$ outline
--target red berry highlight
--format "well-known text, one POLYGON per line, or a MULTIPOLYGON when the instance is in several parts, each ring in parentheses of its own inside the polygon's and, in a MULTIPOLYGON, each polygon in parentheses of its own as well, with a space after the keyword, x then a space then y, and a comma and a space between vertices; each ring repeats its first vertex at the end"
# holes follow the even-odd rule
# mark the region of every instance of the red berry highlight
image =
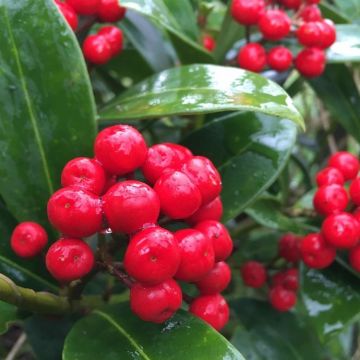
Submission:
POLYGON ((310 78, 318 77, 324 72, 326 63, 326 59, 325 54, 323 50, 315 47, 310 47, 312 48, 307 48, 301 51, 297 56, 295 60, 295 66, 298 71, 304 76, 310 78))
POLYGON ((115 22, 119 21, 125 16, 126 12, 126 8, 123 7, 119 5, 119 0, 100 0, 100 3, 98 7, 97 14, 99 19, 104 22, 115 22))
POLYGON ((291 21, 288 15, 284 11, 278 10, 267 10, 261 17, 258 24, 259 28, 265 39, 275 41, 280 40, 289 34, 291 26, 291 21))
POLYGON ((118 27, 114 26, 106 26, 101 28, 98 32, 99 35, 104 36, 106 40, 110 46, 111 50, 111 56, 113 57, 117 55, 122 51, 123 47, 123 34, 121 30, 118 27))
POLYGON ((320 214, 325 216, 344 211, 346 209, 348 202, 348 196, 346 191, 343 187, 339 185, 334 184, 332 185, 325 185, 319 188, 318 189, 315 194, 313 200, 314 207, 316 211, 320 214))
POLYGON ((291 67, 293 58, 292 54, 290 50, 283 46, 278 46, 272 49, 271 49, 267 56, 267 62, 270 67, 275 70, 280 72, 288 70, 291 67))
POLYGON ((83 52, 84 56, 87 61, 96 65, 101 65, 107 63, 111 59, 112 55, 112 50, 110 45, 105 36, 95 34, 93 35, 89 35, 85 40, 83 44, 83 52))
POLYGON ((257 43, 249 43, 242 47, 239 52, 237 57, 237 61, 240 68, 254 72, 258 73, 264 70, 266 63, 266 53, 265 48, 261 45, 257 43))
POLYGON ((60 1, 59 0, 55 0, 55 3, 69 25, 72 29, 74 31, 77 29, 78 25, 78 18, 76 13, 72 7, 68 4, 60 1))
POLYGON ((344 177, 340 171, 336 168, 332 167, 326 167, 318 172, 316 176, 316 181, 318 186, 320 187, 326 185, 331 185, 335 184, 339 185, 343 185, 345 181, 344 177))
POLYGON ((253 25, 257 24, 261 16, 265 9, 265 4, 263 0, 233 0, 231 6, 231 14, 234 19, 238 22, 243 25, 253 25))
POLYGON ((329 158, 328 165, 332 167, 336 168, 341 172, 345 179, 346 180, 350 180, 355 179, 359 171, 359 161, 353 154, 343 151, 334 154, 329 158))

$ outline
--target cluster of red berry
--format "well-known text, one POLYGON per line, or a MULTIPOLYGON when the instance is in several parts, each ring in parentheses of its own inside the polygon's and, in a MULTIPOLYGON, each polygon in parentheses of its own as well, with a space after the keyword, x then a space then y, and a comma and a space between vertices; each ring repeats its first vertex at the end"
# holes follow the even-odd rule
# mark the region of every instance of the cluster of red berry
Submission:
MULTIPOLYGON (((225 261, 232 251, 233 244, 227 229, 219 221, 222 215, 222 203, 219 196, 222 188, 220 174, 208 158, 193 155, 190 150, 180 145, 169 143, 158 144, 148 148, 143 137, 135 128, 125 125, 116 125, 103 130, 98 134, 94 146, 95 158, 76 158, 67 163, 62 172, 61 180, 63 188, 55 192, 49 200, 47 209, 49 221, 63 236, 51 245, 46 255, 46 266, 50 273, 61 283, 66 283, 85 277, 94 267, 95 257, 89 245, 82 239, 104 231, 124 234, 130 238, 121 267, 130 284, 130 304, 133 311, 144 321, 162 322, 172 316, 182 304, 182 290, 174 279, 195 284, 201 294, 191 301, 189 310, 212 325, 215 329, 221 329, 228 321, 229 309, 225 299, 219 294, 230 284, 231 272, 225 261), (183 221, 193 227, 186 227, 173 233, 158 224, 164 221, 183 221), (134 180, 136 170, 147 182, 134 180)), ((47 244, 46 232, 37 224, 27 222, 19 225, 14 231, 11 241, 12 248, 20 257, 36 256, 47 244)))
MULTIPOLYGON (((78 27, 78 15, 91 16, 96 16, 100 22, 116 22, 122 19, 126 12, 126 8, 120 6, 118 0, 67 0, 63 2, 59 0, 55 0, 56 4, 71 28, 75 31, 78 27)), ((95 34, 87 36, 83 44, 83 51, 85 59, 91 63, 98 65, 104 64, 120 53, 123 48, 123 35, 121 30, 114 26, 104 26, 95 34)))
POLYGON ((321 0, 274 0, 265 2, 264 0, 233 0, 231 8, 232 15, 235 20, 248 28, 250 34, 249 26, 257 25, 263 37, 262 42, 270 41, 275 42, 290 36, 295 36, 300 44, 305 48, 298 53, 294 60, 290 49, 282 45, 275 46, 267 52, 262 44, 257 42, 249 42, 239 50, 237 60, 240 67, 255 72, 260 72, 264 70, 266 65, 279 72, 288 70, 294 64, 296 68, 303 76, 311 78, 321 75, 325 69, 326 59, 324 50, 332 45, 336 39, 336 30, 334 24, 328 19, 323 19, 321 12, 317 5, 321 0))

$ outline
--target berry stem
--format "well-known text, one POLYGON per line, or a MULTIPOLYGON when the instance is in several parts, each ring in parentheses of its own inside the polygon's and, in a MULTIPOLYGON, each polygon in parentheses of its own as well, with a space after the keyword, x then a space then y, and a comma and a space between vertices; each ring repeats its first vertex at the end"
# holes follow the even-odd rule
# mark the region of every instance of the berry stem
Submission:
POLYGON ((251 26, 245 26, 245 36, 246 42, 248 45, 251 41, 251 26))
POLYGON ((191 304, 194 299, 194 298, 189 295, 185 293, 183 293, 183 299, 187 304, 191 304))
POLYGON ((126 287, 130 288, 133 286, 133 282, 128 275, 124 272, 115 268, 113 265, 109 264, 108 263, 107 268, 110 274, 114 276, 122 282, 126 287))

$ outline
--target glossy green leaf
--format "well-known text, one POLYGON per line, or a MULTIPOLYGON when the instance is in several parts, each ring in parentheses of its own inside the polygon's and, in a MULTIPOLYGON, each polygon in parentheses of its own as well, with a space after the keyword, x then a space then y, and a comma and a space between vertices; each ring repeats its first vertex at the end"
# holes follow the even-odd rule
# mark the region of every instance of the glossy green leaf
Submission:
POLYGON ((351 23, 351 19, 344 14, 339 11, 339 9, 334 6, 324 2, 323 2, 319 4, 320 9, 322 13, 323 18, 331 19, 333 21, 337 24, 347 23, 351 23))
POLYGON ((285 165, 295 143, 297 131, 295 126, 290 120, 283 120, 257 113, 232 113, 217 119, 185 138, 184 144, 189 147, 197 154, 208 156, 220 170, 223 182, 222 198, 224 206, 224 219, 228 220, 236 216, 259 197, 275 180, 285 165))
POLYGON ((59 186, 61 169, 68 160, 79 155, 90 155, 96 127, 94 103, 87 73, 80 49, 73 34, 52 0, 24 0, 20 1, 2 0, 0 4, 0 22, 2 30, 0 34, 0 167, 0 192, 9 208, 18 220, 33 220, 46 223, 46 205, 48 198, 59 186))
POLYGON ((360 314, 360 280, 338 264, 335 264, 329 268, 320 271, 312 269, 302 268, 301 294, 308 314, 317 331, 320 338, 325 341, 331 336, 342 330, 348 322, 355 320, 360 314))
POLYGON ((130 89, 118 97, 101 111, 101 118, 111 120, 125 120, 149 118, 170 115, 189 115, 201 113, 211 113, 223 111, 244 110, 256 111, 292 120, 300 126, 304 126, 303 119, 294 106, 291 99, 281 87, 273 82, 257 74, 238 69, 211 65, 191 65, 167 70, 153 76, 130 89))
POLYGON ((334 3, 336 7, 340 10, 340 12, 344 14, 355 22, 360 23, 360 4, 358 0, 345 0, 347 1, 341 0, 334 0, 334 3))
POLYGON ((14 306, 1 301, 0 302, 0 335, 6 332, 11 324, 17 321, 18 317, 17 312, 17 308, 14 306))
POLYGON ((357 141, 360 141, 360 124, 359 120, 360 116, 360 95, 353 78, 353 74, 349 68, 341 64, 334 64, 328 66, 323 76, 310 81, 310 85, 311 85, 319 97, 324 103, 327 109, 331 114, 334 120, 339 122, 357 141))
POLYGON ((129 304, 125 303, 95 311, 91 314, 77 323, 71 331, 65 342, 63 360, 90 360, 94 354, 101 354, 101 360, 141 360, 155 360, 170 359, 175 360, 192 359, 200 360, 204 359, 219 360, 245 360, 238 351, 221 335, 200 320, 182 311, 178 312, 173 318, 163 324, 155 324, 142 321, 132 314, 129 308, 129 304))
POLYGON ((202 46, 184 34, 184 33, 173 14, 169 10, 163 1, 164 0, 121 0, 121 5, 130 9, 134 10, 147 17, 156 23, 161 27, 168 31, 168 32, 181 63, 185 64, 196 63, 213 63, 214 61, 210 53, 203 49, 202 46))

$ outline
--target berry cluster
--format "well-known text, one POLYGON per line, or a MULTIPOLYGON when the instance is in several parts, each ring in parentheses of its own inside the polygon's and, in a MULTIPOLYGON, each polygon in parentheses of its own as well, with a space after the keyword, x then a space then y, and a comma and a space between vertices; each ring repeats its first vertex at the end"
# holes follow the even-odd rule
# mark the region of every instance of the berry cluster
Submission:
POLYGON ((334 24, 330 20, 322 18, 321 12, 317 5, 321 0, 279 0, 275 1, 253 0, 233 0, 231 10, 233 18, 241 24, 247 27, 248 34, 250 34, 250 26, 257 26, 263 38, 260 42, 249 42, 241 48, 238 54, 237 61, 240 67, 255 72, 262 72, 267 65, 272 69, 280 72, 288 70, 294 64, 295 68, 304 76, 310 78, 319 76, 323 73, 326 63, 325 49, 329 48, 336 40, 336 32, 334 24), (267 53, 262 43, 277 42, 288 37, 296 37, 297 41, 305 48, 298 53, 295 59, 290 49, 282 45, 273 46, 267 53))
MULTIPOLYGON (((130 286, 130 307, 144 321, 163 322, 173 315, 182 304, 182 291, 177 281, 189 282, 196 285, 200 295, 190 302, 189 311, 203 319, 219 330, 228 322, 229 309, 225 299, 219 294, 230 284, 231 272, 225 261, 232 253, 233 243, 226 228, 219 221, 222 215, 222 203, 219 196, 222 188, 221 178, 216 168, 208 158, 193 155, 190 150, 180 145, 169 143, 158 144, 148 148, 143 136, 135 128, 125 125, 115 125, 102 130, 96 138, 94 146, 95 158, 76 158, 67 163, 62 171, 61 182, 63 187, 50 197, 47 208, 49 221, 62 235, 60 239, 51 245, 46 255, 46 266, 50 273, 61 283, 66 283, 82 278, 92 271, 96 262, 118 274, 120 270, 130 286), (115 268, 109 253, 105 259, 95 256, 90 246, 82 239, 104 231, 111 233, 122 234, 129 240, 120 268, 115 268), (184 228, 173 233, 159 225, 172 221, 183 221, 184 228), (146 181, 135 180, 135 170, 139 176, 146 181)), ((29 257, 38 254, 46 244, 46 233, 39 225, 32 223, 22 223, 15 229, 12 240, 12 247, 19 256, 29 257)))
MULTIPOLYGON (((118 0, 67 0, 63 2, 59 0, 54 0, 57 6, 72 29, 76 31, 78 27, 78 15, 89 16, 95 16, 101 22, 116 22, 120 20, 125 16, 126 8, 120 6, 118 0)), ((83 44, 83 53, 86 60, 93 64, 98 65, 105 64, 122 51, 123 47, 123 35, 121 30, 114 26, 104 26, 97 31, 97 33, 87 36, 83 44)))

